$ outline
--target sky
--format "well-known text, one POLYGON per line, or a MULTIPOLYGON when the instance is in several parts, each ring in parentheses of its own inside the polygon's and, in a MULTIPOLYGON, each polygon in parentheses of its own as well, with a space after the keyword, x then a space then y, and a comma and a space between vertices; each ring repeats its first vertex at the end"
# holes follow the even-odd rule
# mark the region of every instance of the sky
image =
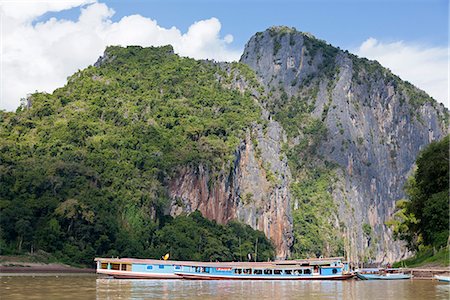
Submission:
POLYGON ((300 1, 238 0, 150 0, 118 1, 96 0, 0 0, 0 109, 14 110, 20 105, 20 99, 36 91, 52 92, 56 88, 63 86, 71 74, 94 63, 108 45, 130 45, 153 46, 172 44, 177 54, 199 59, 208 58, 223 61, 238 60, 246 43, 253 34, 275 25, 286 25, 309 33, 334 45, 363 57, 377 60, 405 80, 409 81, 449 107, 448 75, 449 47, 448 43, 449 25, 449 5, 447 0, 306 0, 300 1))

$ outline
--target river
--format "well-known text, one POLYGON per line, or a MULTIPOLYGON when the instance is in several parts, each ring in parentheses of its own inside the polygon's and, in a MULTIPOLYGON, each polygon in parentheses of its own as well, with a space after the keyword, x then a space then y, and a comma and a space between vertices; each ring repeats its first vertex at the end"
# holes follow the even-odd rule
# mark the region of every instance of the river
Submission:
POLYGON ((328 299, 409 299, 416 300, 449 299, 450 285, 430 280, 371 281, 359 281, 355 280, 339 281, 199 281, 177 280, 123 280, 100 278, 92 274, 69 275, 65 274, 57 275, 28 275, 12 275, 0 274, 1 285, 0 290, 0 299, 106 299, 240 299, 303 299, 307 300, 328 299))

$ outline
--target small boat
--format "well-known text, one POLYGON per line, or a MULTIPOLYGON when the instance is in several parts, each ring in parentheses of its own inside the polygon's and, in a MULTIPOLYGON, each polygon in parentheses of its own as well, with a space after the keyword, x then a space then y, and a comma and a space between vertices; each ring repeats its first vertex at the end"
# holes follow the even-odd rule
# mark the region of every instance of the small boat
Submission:
POLYGON ((450 276, 435 275, 434 277, 439 281, 444 282, 450 282, 450 276))
POLYGON ((361 269, 356 271, 356 275, 359 279, 364 280, 394 280, 411 279, 413 275, 409 274, 405 274, 399 269, 391 268, 387 269, 377 268, 371 268, 369 269, 361 269))
POLYGON ((125 258, 96 258, 97 268, 97 273, 110 276, 121 279, 190 279, 213 280, 228 279, 243 280, 343 280, 352 278, 355 274, 348 272, 348 264, 342 262, 342 258, 314 259, 281 261, 269 262, 207 262, 185 261, 142 259, 125 258))

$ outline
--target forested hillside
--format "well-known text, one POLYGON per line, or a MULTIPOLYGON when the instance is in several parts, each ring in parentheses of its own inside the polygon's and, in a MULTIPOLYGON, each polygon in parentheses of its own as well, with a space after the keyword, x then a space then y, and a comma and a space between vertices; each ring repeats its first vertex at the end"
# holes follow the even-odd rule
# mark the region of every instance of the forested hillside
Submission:
POLYGON ((212 170, 230 168, 230 158, 250 123, 258 121, 260 112, 254 101, 248 94, 226 87, 217 80, 218 75, 224 80, 237 74, 224 72, 218 65, 179 57, 168 46, 159 48, 109 47, 97 65, 78 72, 69 78, 67 85, 51 94, 39 93, 31 95, 15 113, 0 112, 0 206, 1 250, 3 254, 42 250, 53 253, 69 262, 90 264, 94 256, 107 255, 157 257, 171 250, 175 259, 238 259, 236 252, 238 234, 245 246, 241 250, 250 251, 247 246, 258 237, 263 249, 259 258, 264 259, 273 256, 273 248, 264 236, 243 225, 235 224, 225 227, 213 224, 197 215, 192 218, 180 217, 165 224, 164 210, 170 204, 165 184, 179 166, 204 164, 212 170))

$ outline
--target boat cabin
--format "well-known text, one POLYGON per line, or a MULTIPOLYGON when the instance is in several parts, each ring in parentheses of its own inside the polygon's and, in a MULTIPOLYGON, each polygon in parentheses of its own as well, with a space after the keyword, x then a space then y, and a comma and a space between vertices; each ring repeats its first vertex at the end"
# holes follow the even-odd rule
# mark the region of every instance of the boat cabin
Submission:
POLYGON ((143 260, 123 258, 124 259, 113 258, 109 259, 105 258, 96 258, 97 266, 97 273, 100 274, 110 275, 116 278, 152 278, 156 279, 171 278, 179 278, 174 272, 181 269, 180 265, 176 267, 172 261, 156 260, 143 260))
POLYGON ((228 263, 228 266, 216 266, 203 263, 197 263, 197 265, 186 266, 181 266, 180 270, 174 273, 187 276, 191 275, 208 276, 212 278, 220 278, 224 277, 229 278, 255 278, 259 279, 263 277, 268 277, 276 279, 282 277, 287 279, 286 277, 294 278, 297 277, 310 277, 333 276, 342 275, 344 272, 344 265, 338 262, 333 261, 328 263, 321 262, 297 263, 283 263, 279 264, 275 263, 228 263))

